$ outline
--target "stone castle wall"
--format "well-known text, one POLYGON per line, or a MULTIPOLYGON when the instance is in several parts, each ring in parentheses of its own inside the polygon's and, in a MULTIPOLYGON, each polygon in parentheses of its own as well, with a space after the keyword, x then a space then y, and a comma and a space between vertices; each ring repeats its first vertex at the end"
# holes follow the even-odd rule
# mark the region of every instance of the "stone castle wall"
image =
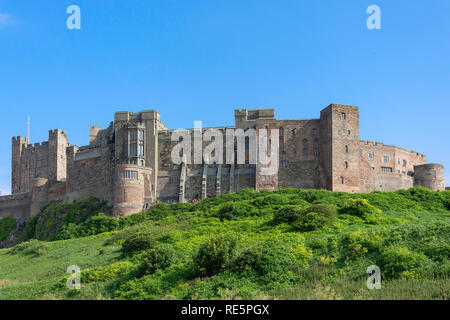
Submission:
MULTIPOLYGON (((390 191, 420 185, 436 190, 444 190, 444 168, 440 165, 427 165, 425 155, 390 145, 359 140, 359 107, 333 104, 322 110, 318 119, 297 119, 277 120, 273 109, 235 110, 235 126, 216 128, 223 136, 223 163, 218 162, 207 164, 201 159, 195 164, 194 147, 199 133, 205 134, 208 128, 186 130, 191 139, 191 163, 174 164, 171 159, 172 151, 178 141, 170 141, 175 130, 170 130, 160 121, 158 112, 150 110, 137 113, 117 112, 109 127, 104 129, 98 126, 89 126, 89 145, 80 147, 69 144, 65 131, 51 129, 48 141, 31 146, 26 138, 14 137, 12 141, 12 196, 0 197, 0 216, 30 217, 37 213, 42 205, 51 200, 69 202, 94 196, 107 201, 113 206, 118 216, 128 215, 146 208, 156 201, 171 203, 197 201, 205 198, 249 188, 260 190, 273 190, 290 187, 351 192, 390 191), (248 163, 253 146, 244 139, 240 146, 236 140, 232 146, 235 153, 242 148, 246 155, 244 163, 226 164, 227 154, 226 134, 227 129, 275 130, 279 135, 278 170, 269 175, 263 174, 267 166, 248 163)), ((204 149, 212 142, 201 140, 200 145, 204 149)), ((267 142, 269 151, 273 142, 270 137, 267 142)))

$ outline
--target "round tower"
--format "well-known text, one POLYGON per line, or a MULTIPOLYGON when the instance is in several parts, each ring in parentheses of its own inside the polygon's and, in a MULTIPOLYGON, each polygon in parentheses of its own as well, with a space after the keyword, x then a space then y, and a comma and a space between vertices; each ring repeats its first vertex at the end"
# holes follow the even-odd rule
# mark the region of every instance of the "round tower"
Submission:
POLYGON ((119 217, 141 212, 144 209, 149 197, 151 193, 151 168, 141 167, 136 165, 122 164, 116 166, 115 184, 114 193, 114 214, 119 217))
POLYGON ((414 186, 421 186, 429 189, 434 191, 438 191, 445 190, 445 179, 444 166, 441 164, 426 164, 414 166, 414 186))
POLYGON ((48 179, 40 178, 34 178, 32 184, 33 182, 32 189, 32 196, 30 212, 30 216, 32 217, 39 213, 41 208, 48 202, 48 179))

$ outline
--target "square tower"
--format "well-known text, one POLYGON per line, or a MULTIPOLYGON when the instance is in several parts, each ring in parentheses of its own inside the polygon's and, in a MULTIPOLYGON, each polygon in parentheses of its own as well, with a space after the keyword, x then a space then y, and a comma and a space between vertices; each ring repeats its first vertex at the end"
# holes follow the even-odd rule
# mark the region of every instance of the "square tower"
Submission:
POLYGON ((326 183, 325 188, 333 191, 356 192, 360 192, 360 158, 359 135, 359 112, 358 107, 338 104, 332 104, 321 111, 321 131, 323 148, 325 151, 323 154, 323 163, 326 175, 326 183))

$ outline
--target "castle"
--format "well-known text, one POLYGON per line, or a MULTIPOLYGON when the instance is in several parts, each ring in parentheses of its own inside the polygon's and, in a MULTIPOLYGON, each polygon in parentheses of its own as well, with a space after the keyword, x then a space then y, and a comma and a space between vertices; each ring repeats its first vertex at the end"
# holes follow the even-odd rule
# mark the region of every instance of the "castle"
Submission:
MULTIPOLYGON (((176 143, 170 138, 173 132, 160 120, 158 111, 126 112, 117 112, 111 125, 106 129, 96 126, 89 127, 89 146, 76 146, 69 143, 66 132, 58 129, 49 131, 49 141, 30 145, 28 139, 20 136, 12 138, 12 195, 0 197, 0 218, 7 216, 26 219, 37 214, 42 206, 51 200, 69 202, 93 196, 108 201, 114 208, 115 215, 124 216, 141 211, 158 201, 169 203, 194 201, 250 187, 259 190, 272 190, 285 187, 324 189, 347 192, 391 191, 420 185, 433 190, 444 190, 444 167, 440 164, 427 164, 425 155, 378 142, 362 141, 359 137, 359 107, 344 105, 332 104, 322 110, 318 119, 294 120, 277 120, 273 109, 235 110, 235 126, 215 128, 224 132, 227 128, 279 130, 279 166, 277 171, 270 175, 261 175, 261 165, 245 164, 174 164, 171 159, 171 152, 176 143)), ((188 129, 189 134, 194 135, 195 129, 188 129)), ((248 143, 245 147, 248 158, 248 143)))

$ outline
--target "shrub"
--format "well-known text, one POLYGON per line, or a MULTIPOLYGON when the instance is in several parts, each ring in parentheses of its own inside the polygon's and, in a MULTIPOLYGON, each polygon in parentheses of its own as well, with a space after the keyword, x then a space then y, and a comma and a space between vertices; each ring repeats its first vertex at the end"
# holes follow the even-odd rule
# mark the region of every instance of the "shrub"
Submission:
POLYGON ((236 245, 236 239, 232 237, 220 235, 210 239, 201 245, 199 251, 194 257, 194 267, 197 274, 201 276, 210 276, 223 270, 233 258, 236 245))
POLYGON ((302 213, 303 209, 301 206, 292 205, 288 205, 281 208, 276 211, 273 218, 272 223, 273 225, 277 225, 283 223, 289 223, 289 224, 299 219, 302 213))
POLYGON ((273 193, 274 194, 270 194, 263 197, 259 197, 253 201, 254 205, 258 207, 270 206, 279 205, 284 205, 289 204, 289 199, 286 195, 282 195, 273 193))
POLYGON ((217 212, 218 217, 222 221, 226 219, 231 220, 237 217, 244 216, 254 216, 259 215, 260 211, 253 204, 248 201, 234 202, 230 201, 222 204, 219 208, 217 212))
POLYGON ((411 275, 419 271, 424 268, 426 264, 430 262, 428 258, 424 254, 410 251, 408 248, 402 247, 388 247, 382 251, 378 262, 382 272, 382 275, 388 279, 393 279, 398 278, 404 276, 411 277, 411 275))
POLYGON ((0 242, 1 242, 6 239, 9 234, 14 230, 16 226, 16 220, 10 217, 4 217, 6 218, 0 219, 0 242))
POLYGON ((374 231, 365 232, 361 231, 356 231, 351 233, 345 238, 345 242, 347 243, 350 257, 359 257, 364 255, 370 252, 379 252, 383 245, 383 239, 378 232, 374 231))
POLYGON ((371 205, 368 200, 359 198, 357 199, 349 199, 346 203, 344 207, 340 210, 340 213, 348 214, 361 217, 366 215, 370 215, 379 214, 383 211, 371 205))
POLYGON ((309 231, 318 230, 322 229, 327 226, 331 226, 334 222, 336 217, 336 209, 334 206, 323 204, 315 204, 302 211, 301 216, 291 224, 296 229, 302 231, 309 231))
POLYGON ((273 241, 264 241, 266 242, 259 243, 241 252, 234 261, 233 264, 232 270, 242 276, 255 277, 264 278, 265 281, 273 280, 292 271, 296 270, 298 265, 295 253, 291 250, 287 249, 282 243, 273 241))
POLYGON ((41 256, 45 254, 47 250, 48 246, 49 245, 45 242, 34 239, 33 239, 26 242, 23 242, 11 248, 8 252, 8 253, 13 254, 20 253, 33 255, 37 256, 41 256))
POLYGON ((298 262, 300 266, 304 267, 308 267, 309 265, 309 263, 313 255, 313 253, 311 249, 306 247, 304 244, 302 244, 297 247, 293 251, 298 262))
POLYGON ((125 240, 122 245, 122 252, 126 255, 149 249, 150 249, 154 246, 155 242, 154 238, 149 234, 143 233, 136 233, 138 234, 133 234, 125 239, 125 240))
POLYGON ((225 219, 230 220, 235 216, 235 211, 236 207, 234 203, 232 202, 227 202, 223 204, 222 204, 219 209, 218 212, 218 216, 220 220, 220 221, 224 221, 225 219))
POLYGON ((156 246, 155 248, 146 251, 141 258, 141 263, 139 267, 140 274, 143 275, 151 274, 158 270, 164 270, 175 262, 175 251, 171 245, 164 244, 156 246))

